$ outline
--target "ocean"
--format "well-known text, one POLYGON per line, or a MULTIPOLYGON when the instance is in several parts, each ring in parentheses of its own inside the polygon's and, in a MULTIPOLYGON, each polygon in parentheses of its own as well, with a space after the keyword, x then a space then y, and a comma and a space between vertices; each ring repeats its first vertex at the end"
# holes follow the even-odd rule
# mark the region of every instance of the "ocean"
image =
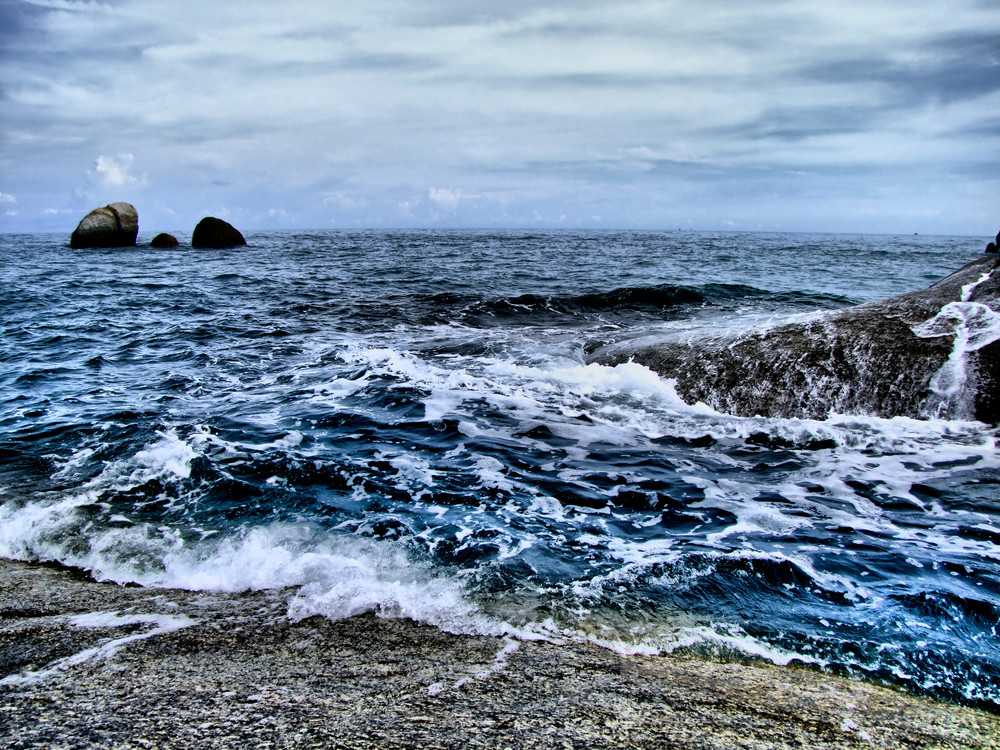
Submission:
POLYGON ((285 590, 289 617, 345 617, 364 612, 409 618, 450 631, 557 641, 585 640, 628 653, 702 652, 718 657, 798 664, 893 685, 944 700, 1000 712, 1000 460, 997 428, 973 421, 835 414, 821 420, 737 417, 679 399, 671 383, 638 364, 588 365, 587 355, 602 345, 650 336, 704 335, 815 317, 835 309, 925 287, 983 253, 979 238, 761 233, 562 231, 328 231, 247 233, 248 247, 223 250, 134 248, 70 250, 67 235, 0 235, 0 557, 81 567, 100 580, 207 591, 285 590))

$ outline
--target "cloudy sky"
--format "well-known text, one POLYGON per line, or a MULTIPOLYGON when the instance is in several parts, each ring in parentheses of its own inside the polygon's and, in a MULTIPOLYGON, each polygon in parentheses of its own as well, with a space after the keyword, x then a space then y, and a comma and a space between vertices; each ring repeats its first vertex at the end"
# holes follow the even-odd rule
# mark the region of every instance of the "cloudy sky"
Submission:
POLYGON ((469 226, 745 229, 993 235, 1000 227, 1000 3, 996 0, 690 0, 546 1, 374 0, 321 3, 305 0, 0 0, 0 231, 70 231, 90 208, 120 199, 138 206, 141 233, 188 232, 202 215, 219 215, 245 230, 273 228, 469 226))

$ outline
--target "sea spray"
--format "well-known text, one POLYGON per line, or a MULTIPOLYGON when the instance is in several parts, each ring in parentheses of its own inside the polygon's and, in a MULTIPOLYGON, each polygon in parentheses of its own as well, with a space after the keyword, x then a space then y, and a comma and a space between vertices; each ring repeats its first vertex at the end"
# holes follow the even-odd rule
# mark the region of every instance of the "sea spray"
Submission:
POLYGON ((935 416, 967 418, 973 415, 978 382, 969 378, 969 354, 978 350, 1000 339, 1000 314, 984 304, 966 301, 948 303, 935 317, 912 329, 917 335, 926 338, 942 336, 954 336, 953 348, 947 360, 931 379, 930 388, 933 396, 928 402, 928 411, 935 416))

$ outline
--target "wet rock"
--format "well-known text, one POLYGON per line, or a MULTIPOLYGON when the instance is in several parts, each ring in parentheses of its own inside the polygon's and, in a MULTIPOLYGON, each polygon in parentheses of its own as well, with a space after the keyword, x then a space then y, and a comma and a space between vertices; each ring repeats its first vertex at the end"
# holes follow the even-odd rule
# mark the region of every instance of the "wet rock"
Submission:
POLYGON ((165 233, 160 233, 154 237, 150 243, 150 246, 156 248, 171 248, 179 246, 178 240, 172 235, 165 233))
POLYGON ((873 748, 993 748, 1000 733, 1000 717, 806 669, 700 658, 694 655, 627 656, 584 643, 550 643, 455 635, 408 620, 377 618, 371 613, 336 621, 315 617, 294 621, 288 617, 288 590, 227 594, 131 588, 80 580, 61 571, 0 560, 0 613, 0 655, 0 732, 10 748, 95 747, 225 748, 248 747, 387 749, 392 748, 673 748, 695 750, 753 748, 839 750, 873 748), (44 614, 27 611, 39 600, 47 603, 44 614))
POLYGON ((688 403, 702 402, 718 410, 735 415, 792 418, 826 418, 831 412, 880 416, 975 418, 988 423, 1000 423, 1000 302, 1000 257, 994 254, 983 256, 925 290, 822 315, 810 321, 688 341, 658 339, 621 342, 597 349, 587 360, 611 366, 634 361, 676 381, 677 393, 688 403))
POLYGON ((245 239, 241 233, 226 221, 213 217, 205 217, 197 225, 192 236, 192 246, 203 248, 223 248, 247 245, 245 239))
POLYGON ((71 236, 70 245, 74 249, 119 247, 134 246, 138 230, 138 216, 135 208, 131 203, 117 202, 92 211, 83 218, 71 236))

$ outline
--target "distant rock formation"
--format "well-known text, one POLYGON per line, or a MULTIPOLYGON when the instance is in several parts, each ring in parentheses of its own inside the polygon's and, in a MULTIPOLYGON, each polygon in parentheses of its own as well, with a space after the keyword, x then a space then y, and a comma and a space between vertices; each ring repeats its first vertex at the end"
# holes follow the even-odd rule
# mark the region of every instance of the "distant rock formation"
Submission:
POLYGON ((667 340, 618 342, 595 351, 587 360, 612 366, 633 360, 676 382, 677 393, 689 403, 702 402, 717 410, 741 416, 824 418, 831 413, 972 419, 1000 424, 1000 271, 1000 256, 984 255, 925 290, 824 314, 811 320, 690 341, 667 340))
POLYGON ((153 238, 150 243, 150 246, 156 248, 171 248, 179 246, 178 240, 172 235, 165 233, 160 233, 153 238))
POLYGON ((134 206, 124 202, 117 202, 92 211, 81 220, 71 237, 70 246, 75 249, 123 247, 135 245, 138 228, 138 215, 134 206))
POLYGON ((202 248, 222 248, 238 246, 243 246, 247 244, 242 234, 226 221, 213 217, 205 217, 197 225, 192 236, 192 246, 202 248))

